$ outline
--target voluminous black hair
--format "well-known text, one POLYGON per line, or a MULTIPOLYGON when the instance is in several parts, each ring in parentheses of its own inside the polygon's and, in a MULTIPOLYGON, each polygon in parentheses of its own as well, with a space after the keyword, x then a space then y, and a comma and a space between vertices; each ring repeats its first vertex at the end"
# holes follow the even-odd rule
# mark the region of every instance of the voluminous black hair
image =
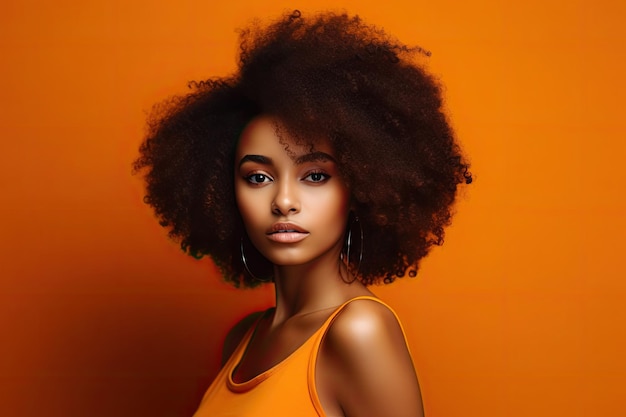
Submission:
POLYGON ((156 106, 149 119, 147 133, 133 171, 144 173, 147 186, 145 201, 153 207, 162 225, 169 229, 169 235, 180 242, 183 250, 195 257, 210 255, 227 280, 237 286, 255 286, 258 282, 246 272, 239 255, 245 231, 236 206, 234 191, 234 151, 242 130, 256 115, 267 114, 277 117, 290 135, 298 141, 314 145, 315 138, 327 138, 332 144, 342 175, 350 189, 353 207, 363 229, 363 254, 358 277, 366 285, 382 281, 389 283, 399 276, 415 276, 418 264, 432 246, 443 244, 444 229, 450 222, 458 186, 473 180, 442 107, 441 85, 420 63, 429 53, 418 47, 409 47, 391 38, 382 30, 364 23, 359 17, 330 12, 303 18, 298 10, 265 27, 257 23, 240 32, 239 69, 234 75, 189 83, 191 92, 156 106))

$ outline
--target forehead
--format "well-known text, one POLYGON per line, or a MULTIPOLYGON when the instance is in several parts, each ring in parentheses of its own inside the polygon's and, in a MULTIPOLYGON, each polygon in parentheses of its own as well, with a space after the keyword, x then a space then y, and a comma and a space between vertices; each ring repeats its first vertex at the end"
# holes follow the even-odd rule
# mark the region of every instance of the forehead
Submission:
POLYGON ((287 155, 292 159, 296 159, 297 157, 318 151, 333 155, 332 148, 328 139, 322 138, 305 142, 303 140, 297 141, 277 119, 271 116, 263 115, 257 117, 250 121, 243 131, 238 141, 236 155, 238 158, 251 153, 262 155, 270 153, 283 153, 287 155))

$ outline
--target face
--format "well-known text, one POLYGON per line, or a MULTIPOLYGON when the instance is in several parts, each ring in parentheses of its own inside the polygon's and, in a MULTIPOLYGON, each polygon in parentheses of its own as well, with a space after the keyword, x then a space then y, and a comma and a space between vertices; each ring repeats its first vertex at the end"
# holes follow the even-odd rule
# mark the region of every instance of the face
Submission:
POLYGON ((276 265, 284 266, 299 265, 322 261, 337 262, 342 248, 349 207, 349 193, 341 177, 329 143, 325 141, 319 141, 312 150, 308 145, 297 145, 285 134, 280 137, 276 134, 277 121, 269 116, 261 116, 251 121, 242 134, 236 151, 235 168, 235 188, 237 203, 250 240, 263 256, 276 265))

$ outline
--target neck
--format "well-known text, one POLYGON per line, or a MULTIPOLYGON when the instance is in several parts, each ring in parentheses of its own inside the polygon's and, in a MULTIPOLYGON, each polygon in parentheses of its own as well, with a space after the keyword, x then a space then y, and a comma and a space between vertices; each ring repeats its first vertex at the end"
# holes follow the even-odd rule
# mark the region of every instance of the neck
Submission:
POLYGON ((363 290, 363 286, 358 280, 353 281, 349 276, 344 265, 339 259, 339 252, 328 254, 327 259, 317 260, 308 264, 293 266, 275 266, 275 282, 276 310, 272 324, 277 325, 294 316, 307 314, 337 306, 344 302, 350 295, 363 290))

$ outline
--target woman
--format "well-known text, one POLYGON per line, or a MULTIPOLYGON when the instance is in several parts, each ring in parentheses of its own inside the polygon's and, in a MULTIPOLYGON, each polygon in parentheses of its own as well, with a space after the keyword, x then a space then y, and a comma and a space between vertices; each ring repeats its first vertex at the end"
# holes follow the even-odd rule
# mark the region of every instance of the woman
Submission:
POLYGON ((472 182, 470 174, 442 109, 439 84, 415 61, 427 52, 395 42, 381 30, 365 24, 357 17, 328 13, 304 19, 297 10, 265 28, 256 25, 242 32, 239 72, 231 77, 191 83, 192 92, 158 107, 150 119, 150 127, 134 169, 146 171, 147 201, 184 250, 195 257, 210 255, 228 281, 241 288, 272 282, 276 293, 276 307, 249 316, 231 330, 224 345, 225 366, 209 388, 195 416, 423 416, 423 409, 418 382, 402 328, 395 313, 366 288, 377 282, 390 283, 402 275, 416 276, 418 263, 433 245, 443 243, 443 229, 449 222, 458 184, 472 182))

